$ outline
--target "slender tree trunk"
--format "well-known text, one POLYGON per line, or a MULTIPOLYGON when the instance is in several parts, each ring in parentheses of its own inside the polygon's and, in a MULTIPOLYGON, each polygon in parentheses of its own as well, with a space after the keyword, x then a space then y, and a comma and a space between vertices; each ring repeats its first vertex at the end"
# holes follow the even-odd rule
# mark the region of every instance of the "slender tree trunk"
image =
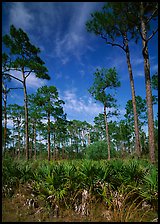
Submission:
POLYGON ((6 150, 6 146, 7 132, 7 93, 5 89, 4 92, 4 155, 6 150))
POLYGON ((135 134, 136 148, 136 152, 139 157, 140 155, 141 150, 140 147, 140 139, 139 135, 138 118, 136 106, 136 101, 135 92, 134 81, 133 77, 131 64, 130 59, 130 53, 127 39, 125 38, 126 54, 126 56, 128 68, 130 80, 131 89, 132 97, 132 101, 134 117, 134 126, 135 134))
POLYGON ((51 158, 55 160, 56 153, 55 155, 56 142, 55 134, 55 132, 53 135, 54 145, 53 158, 51 158))
POLYGON ((20 121, 18 119, 18 159, 20 159, 20 121))
POLYGON ((88 145, 90 145, 90 132, 89 130, 88 137, 88 145))
POLYGON ((25 117, 25 127, 26 143, 25 147, 26 151, 26 160, 29 160, 29 134, 28 119, 28 101, 27 96, 26 81, 24 71, 22 68, 23 83, 24 93, 24 101, 25 117))
POLYGON ((62 159, 64 159, 65 158, 65 154, 64 145, 62 145, 62 159))
POLYGON ((30 152, 29 150, 30 154, 30 160, 32 158, 33 146, 33 136, 32 138, 29 145, 30 145, 30 152))
POLYGON ((142 38, 143 50, 142 52, 144 60, 144 67, 145 79, 146 93, 146 97, 148 113, 148 127, 149 143, 149 147, 150 159, 152 163, 155 163, 155 147, 154 128, 154 118, 153 113, 152 94, 151 86, 150 71, 150 66, 148 49, 147 42, 147 38, 146 25, 143 18, 144 13, 143 2, 141 2, 141 22, 142 38))
POLYGON ((106 107, 104 104, 104 116, 106 128, 106 135, 108 147, 108 160, 110 160, 110 141, 109 132, 107 119, 106 112, 106 107))
POLYGON ((12 131, 13 141, 12 142, 13 152, 14 158, 16 153, 15 150, 15 140, 14 127, 14 123, 13 125, 12 129, 13 127, 12 131))
POLYGON ((50 161, 50 113, 48 113, 48 161, 50 161))
POLYGON ((34 123, 34 159, 36 159, 36 123, 34 123))

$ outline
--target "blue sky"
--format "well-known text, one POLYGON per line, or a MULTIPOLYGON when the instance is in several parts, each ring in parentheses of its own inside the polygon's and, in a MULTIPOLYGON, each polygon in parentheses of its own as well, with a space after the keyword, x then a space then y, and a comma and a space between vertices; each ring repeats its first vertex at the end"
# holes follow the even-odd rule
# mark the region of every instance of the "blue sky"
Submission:
MULTIPOLYGON (((117 91, 117 97, 122 119, 124 114, 126 102, 131 99, 131 91, 125 53, 119 48, 106 45, 105 41, 91 33, 87 32, 85 25, 86 21, 91 18, 90 13, 100 9, 104 3, 102 2, 19 2, 2 2, 2 31, 3 35, 9 32, 10 25, 12 24, 17 28, 22 28, 28 35, 32 43, 41 49, 41 57, 44 61, 48 69, 51 80, 49 81, 37 79, 34 75, 28 77, 27 84, 27 88, 28 94, 35 93, 36 89, 44 85, 53 85, 57 87, 60 98, 65 101, 64 109, 69 120, 76 119, 92 123, 95 116, 103 112, 103 108, 101 104, 95 101, 88 92, 88 88, 93 84, 93 74, 97 68, 103 67, 108 68, 115 67, 119 76, 121 83, 121 87, 117 91)), ((137 45, 133 42, 130 43, 131 59, 135 84, 135 93, 145 99, 145 85, 143 61, 141 51, 142 45, 140 40, 137 45)), ((151 76, 158 70, 158 35, 156 34, 149 44, 149 48, 151 69, 151 76)), ((8 103, 16 103, 23 106, 23 90, 12 90, 8 98, 8 103)), ((10 86, 20 86, 21 84, 14 80, 10 84, 10 86)), ((154 106, 155 117, 157 113, 157 106, 154 106)))

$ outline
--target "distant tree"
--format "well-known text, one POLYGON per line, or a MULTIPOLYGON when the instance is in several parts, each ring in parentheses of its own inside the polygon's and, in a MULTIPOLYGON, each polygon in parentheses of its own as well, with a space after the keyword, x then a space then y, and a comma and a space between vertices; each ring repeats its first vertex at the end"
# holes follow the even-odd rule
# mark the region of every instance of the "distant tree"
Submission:
MULTIPOLYGON (((143 100, 141 96, 136 96, 137 113, 139 120, 139 125, 140 131, 142 127, 147 124, 147 110, 146 101, 144 98, 143 100)), ((133 108, 132 100, 128 100, 126 104, 126 108, 125 106, 126 111, 125 115, 124 115, 130 125, 132 125, 134 121, 134 117, 133 108)))
POLYGON ((27 35, 22 29, 18 29, 18 31, 12 24, 10 27, 10 35, 5 35, 2 40, 5 45, 9 50, 9 54, 3 53, 2 57, 3 55, 7 55, 7 62, 5 66, 5 68, 8 73, 10 78, 16 79, 18 81, 22 83, 24 91, 24 99, 25 117, 25 121, 26 143, 26 158, 28 161, 29 157, 29 144, 28 123, 28 102, 27 95, 26 80, 29 76, 34 75, 38 78, 46 79, 50 79, 49 75, 47 73, 47 69, 44 65, 44 63, 38 55, 40 53, 40 49, 31 44, 29 39, 27 35), (16 75, 10 74, 13 70, 21 73, 22 79, 21 79, 17 77, 17 73, 13 73, 16 75))
POLYGON ((43 112, 43 118, 46 118, 47 120, 47 130, 48 148, 48 159, 50 162, 50 152, 51 140, 50 136, 51 132, 51 116, 53 117, 54 121, 54 122, 59 118, 64 118, 65 116, 62 105, 64 104, 64 101, 60 100, 58 94, 58 92, 55 86, 43 86, 40 88, 38 88, 35 97, 35 102, 37 105, 37 106, 41 107, 41 108, 43 112))
POLYGON ((90 145, 91 141, 90 136, 92 128, 92 125, 89 123, 85 121, 83 121, 81 125, 82 125, 81 130, 81 134, 82 140, 81 138, 82 142, 82 147, 85 147, 86 145, 90 145))
POLYGON ((8 60, 8 56, 5 54, 3 54, 2 57, 2 98, 4 106, 3 112, 4 114, 4 139, 3 137, 4 145, 3 143, 4 149, 4 153, 6 149, 6 143, 7 137, 10 137, 7 134, 7 98, 9 93, 11 89, 22 89, 20 88, 10 88, 9 89, 8 84, 11 80, 11 79, 8 73, 7 74, 7 70, 6 65, 8 60))
POLYGON ((99 112, 98 117, 97 115, 94 119, 94 127, 96 131, 97 134, 95 135, 98 137, 97 141, 101 140, 100 141, 105 139, 106 137, 106 133, 105 128, 106 130, 105 125, 105 121, 104 114, 100 113, 99 112))
MULTIPOLYGON (((42 108, 36 104, 35 99, 36 101, 36 97, 35 94, 32 94, 28 95, 28 101, 29 117, 29 125, 33 127, 31 127, 31 131, 32 135, 31 133, 30 135, 32 139, 32 146, 34 141, 34 159, 36 159, 36 142, 37 144, 36 138, 37 126, 41 124, 41 119, 43 118, 42 113, 42 108)), ((30 154, 32 158, 32 148, 31 150, 31 153, 30 154)))
POLYGON ((124 2, 107 2, 101 11, 97 12, 91 14, 92 19, 87 22, 86 25, 88 31, 94 33, 99 36, 106 41, 106 44, 113 46, 119 47, 121 49, 125 52, 126 58, 129 74, 131 89, 132 96, 132 100, 134 111, 134 124, 136 140, 136 151, 138 155, 139 157, 140 155, 140 142, 139 133, 138 120, 136 107, 135 92, 133 75, 130 56, 129 41, 133 39, 134 37, 137 38, 137 33, 132 31, 133 30, 134 31, 134 27, 131 23, 127 22, 128 20, 128 16, 127 18, 126 12, 128 9, 128 5, 124 2), (127 31, 131 31, 130 35, 130 32, 127 31))
MULTIPOLYGON (((156 73, 152 76, 151 81, 152 89, 157 91, 158 94, 158 73, 156 73)), ((152 102, 153 100, 153 104, 157 104, 158 102, 158 96, 157 95, 153 95, 152 102)))
POLYGON ((131 153, 133 149, 132 150, 132 146, 133 136, 134 130, 133 126, 131 126, 127 119, 123 119, 125 120, 120 120, 118 127, 119 135, 119 139, 121 143, 122 147, 122 149, 121 147, 123 153, 125 152, 128 147, 128 152, 131 153))
POLYGON ((94 74, 94 82, 92 86, 90 87, 89 91, 94 98, 94 99, 99 101, 103 104, 104 108, 104 117, 105 121, 106 135, 108 147, 108 160, 110 160, 110 139, 108 127, 107 116, 106 108, 112 108, 116 107, 116 99, 109 93, 106 94, 106 90, 112 89, 120 86, 120 82, 118 79, 118 75, 115 68, 106 69, 102 68, 101 70, 97 69, 95 73, 94 74))
POLYGON ((24 114, 24 107, 22 106, 17 105, 19 104, 10 104, 9 103, 8 108, 10 112, 8 117, 12 119, 14 124, 15 130, 18 134, 17 138, 18 138, 17 144, 18 148, 17 146, 17 152, 16 150, 18 158, 20 157, 21 147, 21 128, 23 124, 24 114))
MULTIPOLYGON (((65 157, 65 150, 67 138, 67 125, 68 121, 66 120, 66 116, 61 116, 63 117, 57 117, 57 118, 54 123, 51 123, 51 133, 53 137, 54 146, 54 150, 55 149, 59 147, 59 149, 61 149, 62 154, 61 156, 63 160, 65 157)), ((56 155, 56 149, 54 153, 54 158, 56 159, 58 155, 56 155)), ((58 153, 59 155, 59 152, 58 153)))
POLYGON ((158 73, 155 73, 152 77, 151 81, 152 87, 153 89, 158 91, 158 73))
MULTIPOLYGON (((143 128, 147 123, 147 108, 146 101, 144 98, 143 100, 141 96, 136 96, 137 113, 139 121, 139 124, 140 136, 144 136, 143 132, 143 128)), ((125 106, 126 112, 124 116, 125 117, 127 121, 131 128, 132 126, 133 128, 134 122, 134 118, 133 107, 132 100, 128 100, 126 104, 126 108, 125 106)), ((144 147, 143 146, 142 142, 144 137, 142 137, 140 138, 141 146, 141 151, 142 151, 144 147)))

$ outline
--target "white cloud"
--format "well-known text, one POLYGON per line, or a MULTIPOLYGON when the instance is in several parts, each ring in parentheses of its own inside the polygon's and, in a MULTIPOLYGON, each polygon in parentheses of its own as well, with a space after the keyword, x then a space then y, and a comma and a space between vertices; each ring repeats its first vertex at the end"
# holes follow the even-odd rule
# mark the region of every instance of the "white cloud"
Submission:
POLYGON ((151 67, 152 72, 154 72, 158 71, 158 64, 155 64, 152 66, 151 67))
POLYGON ((138 58, 140 57, 131 59, 131 64, 135 66, 137 65, 141 65, 142 64, 143 66, 144 60, 143 58, 138 58))
POLYGON ((137 69, 133 71, 133 76, 136 77, 144 77, 144 72, 143 68, 141 69, 137 69))
POLYGON ((57 79, 61 79, 62 77, 62 73, 61 72, 57 72, 56 74, 55 72, 55 78, 57 79))
POLYGON ((38 88, 42 86, 46 85, 47 81, 42 79, 37 78, 34 74, 32 74, 25 80, 27 80, 26 83, 27 83, 27 87, 32 88, 38 88))
POLYGON ((69 27, 66 27, 67 31, 64 37, 60 32, 57 33, 55 41, 55 48, 56 56, 60 58, 61 61, 62 59, 62 63, 66 63, 70 60, 69 55, 70 54, 76 57, 79 62, 82 63, 81 61, 81 57, 86 51, 87 50, 93 51, 94 49, 89 44, 87 38, 87 32, 85 26, 86 21, 89 17, 90 13, 94 11, 99 3, 92 3, 85 2, 81 3, 73 3, 69 5, 72 9, 72 13, 70 13, 70 20, 68 26, 69 27))
MULTIPOLYGON (((44 85, 46 85, 47 81, 36 77, 34 73, 32 73, 27 77, 26 82, 26 84, 28 88, 32 88, 33 89, 38 88, 44 85)), ((11 74, 15 77, 20 78, 18 79, 22 80, 22 76, 21 72, 17 71, 12 71, 11 74)), ((23 87, 21 83, 15 79, 12 78, 13 84, 14 82, 15 87, 23 87)))
POLYGON ((12 24, 16 26, 17 28, 21 28, 25 30, 26 30, 30 29, 33 25, 34 20, 33 16, 27 8, 25 4, 23 3, 25 2, 12 2, 14 3, 9 3, 11 4, 10 15, 10 24, 12 24))
MULTIPOLYGON (((65 101, 64 110, 65 113, 67 113, 67 119, 71 120, 76 119, 83 121, 85 120, 93 125, 93 121, 96 116, 98 116, 99 113, 103 113, 103 105, 100 103, 94 100, 92 97, 85 95, 82 97, 78 97, 76 93, 77 92, 76 89, 72 89, 61 92, 60 93, 60 98, 65 101)), ((120 109, 122 108, 119 109, 120 113, 120 117, 124 117, 123 116, 125 113, 125 109, 120 109)), ((110 120, 114 121, 115 119, 116 121, 120 118, 114 116, 113 117, 108 119, 110 122, 110 120)), ((114 112, 114 108, 110 108, 109 110, 114 112)))
POLYGON ((76 94, 75 88, 70 90, 67 90, 60 94, 61 96, 59 97, 65 101, 64 110, 70 118, 71 116, 73 120, 77 118, 73 118, 79 116, 79 119, 85 119, 92 118, 92 119, 100 113, 104 112, 103 111, 103 106, 102 106, 97 103, 95 103, 91 97, 85 97, 87 96, 82 97, 78 97, 76 94))
POLYGON ((46 2, 34 2, 30 3, 20 2, 15 2, 6 4, 10 4, 9 17, 10 19, 9 24, 14 24, 17 28, 21 28, 27 31, 33 42, 37 45, 42 41, 42 37, 46 44, 47 43, 46 47, 40 44, 43 51, 46 50, 47 52, 47 56, 58 57, 63 65, 67 63, 71 60, 70 56, 75 57, 79 63, 82 63, 82 55, 84 55, 86 51, 95 51, 88 41, 88 33, 85 26, 86 21, 90 18, 90 14, 103 4, 99 2, 62 2, 58 3, 46 2), (36 31, 39 35, 35 36, 36 31))

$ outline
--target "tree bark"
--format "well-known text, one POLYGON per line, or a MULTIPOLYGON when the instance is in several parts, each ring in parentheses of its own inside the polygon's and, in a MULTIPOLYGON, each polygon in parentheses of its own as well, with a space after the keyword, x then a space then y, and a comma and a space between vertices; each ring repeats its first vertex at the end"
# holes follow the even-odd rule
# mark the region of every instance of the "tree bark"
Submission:
POLYGON ((142 52, 144 60, 144 68, 145 78, 146 96, 147 105, 148 115, 148 127, 149 143, 149 147, 150 159, 152 163, 155 163, 155 147, 154 128, 154 122, 153 113, 152 94, 151 85, 150 70, 150 66, 148 49, 147 42, 147 34, 145 22, 143 18, 144 13, 143 2, 141 2, 141 22, 142 40, 143 48, 142 52))
POLYGON ((109 132, 107 119, 106 114, 106 107, 104 104, 104 116, 106 128, 106 135, 108 147, 108 160, 110 160, 110 141, 109 132))
POLYGON ((7 93, 5 88, 4 93, 4 155, 6 150, 6 146, 7 132, 7 93))
POLYGON ((26 85, 26 81, 24 73, 24 70, 22 69, 23 82, 24 94, 24 100, 25 116, 25 127, 26 143, 25 147, 26 151, 26 160, 29 160, 29 134, 28 119, 28 107, 27 92, 26 85))
POLYGON ((66 158, 65 157, 65 153, 64 144, 62 147, 62 159, 66 158))
POLYGON ((20 121, 18 119, 17 123, 18 121, 18 156, 17 154, 19 160, 20 158, 20 121))
POLYGON ((34 159, 36 159, 36 123, 34 123, 34 159))
POLYGON ((90 145, 90 130, 88 133, 88 145, 90 145))
POLYGON ((138 118, 136 106, 136 101, 135 92, 134 81, 133 77, 131 64, 130 59, 130 53, 127 39, 128 38, 124 37, 125 41, 126 52, 126 56, 128 68, 130 80, 131 89, 132 97, 132 101, 134 117, 134 128, 135 132, 136 150, 135 150, 138 156, 140 156, 141 151, 140 142, 139 131, 138 122, 138 118))
POLYGON ((48 113, 48 161, 50 161, 50 113, 48 113))

